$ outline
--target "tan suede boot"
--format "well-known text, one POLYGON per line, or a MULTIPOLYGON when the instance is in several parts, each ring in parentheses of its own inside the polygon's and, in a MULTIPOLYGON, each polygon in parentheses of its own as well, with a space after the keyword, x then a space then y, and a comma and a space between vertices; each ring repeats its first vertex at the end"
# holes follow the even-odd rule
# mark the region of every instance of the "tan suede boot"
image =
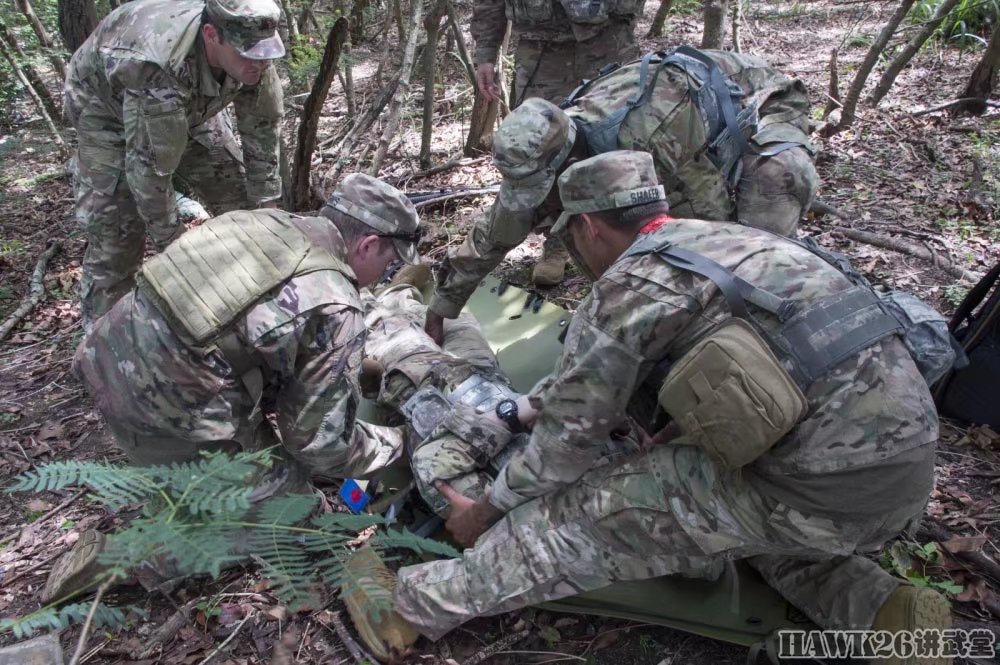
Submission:
POLYGON ((45 603, 62 600, 97 588, 95 578, 108 568, 97 560, 104 547, 106 536, 95 530, 89 530, 83 533, 71 549, 58 558, 54 564, 41 594, 41 600, 45 603))
POLYGON ((562 241, 555 237, 549 235, 544 242, 542 256, 534 267, 532 274, 532 282, 538 286, 553 286, 561 283, 565 274, 565 267, 569 257, 569 253, 562 241))
MULTIPOLYGON (((878 611, 872 626, 872 630, 879 631, 883 630, 895 633, 901 631, 913 631, 919 629, 932 629, 943 630, 951 628, 952 624, 950 603, 943 595, 931 589, 901 584, 889 597, 878 611)), ((953 662, 953 658, 930 658, 918 655, 907 659, 896 657, 877 660, 882 665, 948 665, 953 662)))
POLYGON ((365 546, 353 553, 344 565, 346 583, 342 589, 342 598, 359 636, 374 657, 385 664, 405 652, 420 636, 416 629, 393 609, 396 575, 387 568, 373 548, 365 546))

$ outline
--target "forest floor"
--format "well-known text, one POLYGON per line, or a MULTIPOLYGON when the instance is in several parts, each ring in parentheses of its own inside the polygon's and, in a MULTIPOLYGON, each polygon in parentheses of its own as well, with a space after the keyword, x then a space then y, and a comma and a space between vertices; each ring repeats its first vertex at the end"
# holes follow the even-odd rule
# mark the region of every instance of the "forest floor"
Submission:
MULTIPOLYGON (((967 289, 940 267, 939 258, 980 274, 999 261, 1000 111, 977 118, 953 118, 941 112, 918 115, 919 111, 957 98, 981 53, 929 45, 907 67, 879 109, 862 109, 853 129, 818 142, 822 200, 842 211, 846 217, 812 216, 801 228, 827 246, 846 253, 872 281, 916 293, 949 313, 967 289), (846 238, 846 229, 866 231, 889 242, 928 249, 934 261, 846 238)), ((88 396, 69 369, 73 352, 82 334, 76 297, 84 240, 73 220, 71 187, 62 156, 38 119, 25 112, 20 125, 0 129, 0 321, 13 311, 27 294, 34 264, 50 242, 62 245, 45 272, 46 297, 0 345, 0 487, 17 474, 54 460, 121 460, 88 396)), ((238 629, 212 663, 354 662, 329 624, 329 614, 287 614, 254 571, 235 570, 212 582, 192 580, 170 594, 148 596, 129 586, 109 593, 110 604, 143 606, 150 618, 131 617, 125 629, 90 634, 83 662, 199 664, 238 629), (136 656, 155 628, 187 602, 197 608, 175 636, 142 661, 136 656)), ((926 525, 914 542, 900 540, 882 555, 897 572, 938 585, 951 584, 956 617, 962 626, 984 626, 998 633, 1000 581, 966 568, 951 553, 971 549, 1000 560, 1000 510, 995 498, 1000 475, 1000 435, 986 428, 965 429, 946 422, 926 525), (936 525, 955 537, 936 547, 928 529, 936 525)), ((669 629, 598 617, 580 617, 529 610, 470 623, 437 643, 419 642, 415 663, 549 663, 563 661, 676 665, 743 662, 746 650, 669 629)), ((748 10, 743 29, 743 50, 765 57, 777 68, 806 82, 818 115, 827 102, 829 50, 840 45, 840 72, 844 91, 890 8, 882 3, 776 2, 748 10)), ((0 616, 19 616, 39 608, 38 593, 53 562, 88 528, 113 529, 122 519, 74 492, 29 496, 0 493, 0 616)), ((380 174, 410 191, 489 185, 500 180, 488 159, 473 160, 431 177, 414 179, 420 132, 420 92, 415 84, 400 133, 380 174)), ((458 66, 446 63, 437 106, 433 157, 436 164, 460 157, 472 96, 458 66)), ((432 232, 421 249, 434 261, 462 240, 469 225, 490 201, 485 197, 454 200, 424 213, 432 232)), ((699 43, 700 16, 671 16, 663 39, 643 41, 647 50, 699 43)), ((525 284, 541 242, 535 237, 508 258, 500 270, 511 282, 525 284)), ((359 100, 376 92, 373 73, 381 52, 355 48, 354 71, 359 100)), ((320 139, 333 135, 350 119, 336 83, 325 110, 320 139)), ((586 284, 574 273, 564 285, 544 295, 571 310, 586 284)), ((74 650, 80 629, 72 627, 60 636, 67 654, 74 650)), ((656 4, 650 2, 638 34, 645 34, 656 4)), ((14 641, 9 634, 0 636, 0 645, 14 641)), ((330 168, 330 154, 316 172, 330 168)))

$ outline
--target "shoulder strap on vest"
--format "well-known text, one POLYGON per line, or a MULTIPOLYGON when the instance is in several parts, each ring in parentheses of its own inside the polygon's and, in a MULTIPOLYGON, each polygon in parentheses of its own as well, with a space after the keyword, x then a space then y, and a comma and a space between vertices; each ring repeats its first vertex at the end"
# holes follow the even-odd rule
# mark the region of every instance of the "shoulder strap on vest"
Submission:
POLYGON ((698 274, 710 280, 718 287, 733 315, 746 320, 754 326, 777 354, 791 363, 790 373, 803 390, 838 364, 888 336, 901 333, 904 328, 897 318, 886 311, 881 301, 870 287, 857 285, 844 291, 824 298, 803 310, 796 302, 784 299, 743 279, 724 266, 699 253, 672 245, 669 240, 648 236, 637 241, 622 257, 655 253, 673 267, 698 274), (782 325, 776 333, 761 326, 746 306, 747 301, 775 316, 782 325))

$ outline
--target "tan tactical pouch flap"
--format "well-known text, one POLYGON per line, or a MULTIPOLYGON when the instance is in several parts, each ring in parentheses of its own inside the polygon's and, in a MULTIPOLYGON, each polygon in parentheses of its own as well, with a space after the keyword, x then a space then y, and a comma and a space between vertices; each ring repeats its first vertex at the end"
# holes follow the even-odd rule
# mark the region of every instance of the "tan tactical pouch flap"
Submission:
POLYGON ((694 444, 701 446, 726 469, 734 470, 749 464, 769 449, 795 426, 807 411, 808 404, 804 394, 782 366, 767 344, 748 322, 738 318, 732 318, 723 323, 711 334, 699 342, 674 365, 658 395, 659 403, 694 444))

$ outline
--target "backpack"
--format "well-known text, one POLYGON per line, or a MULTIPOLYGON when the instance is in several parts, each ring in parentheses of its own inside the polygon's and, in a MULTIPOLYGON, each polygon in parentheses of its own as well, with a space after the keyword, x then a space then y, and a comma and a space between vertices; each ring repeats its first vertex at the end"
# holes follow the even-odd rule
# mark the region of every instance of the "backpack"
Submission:
POLYGON ((949 373, 935 386, 934 397, 941 414, 967 422, 1000 428, 1000 285, 1000 264, 998 264, 972 289, 959 306, 949 325, 950 330, 968 357, 968 364, 949 373))

